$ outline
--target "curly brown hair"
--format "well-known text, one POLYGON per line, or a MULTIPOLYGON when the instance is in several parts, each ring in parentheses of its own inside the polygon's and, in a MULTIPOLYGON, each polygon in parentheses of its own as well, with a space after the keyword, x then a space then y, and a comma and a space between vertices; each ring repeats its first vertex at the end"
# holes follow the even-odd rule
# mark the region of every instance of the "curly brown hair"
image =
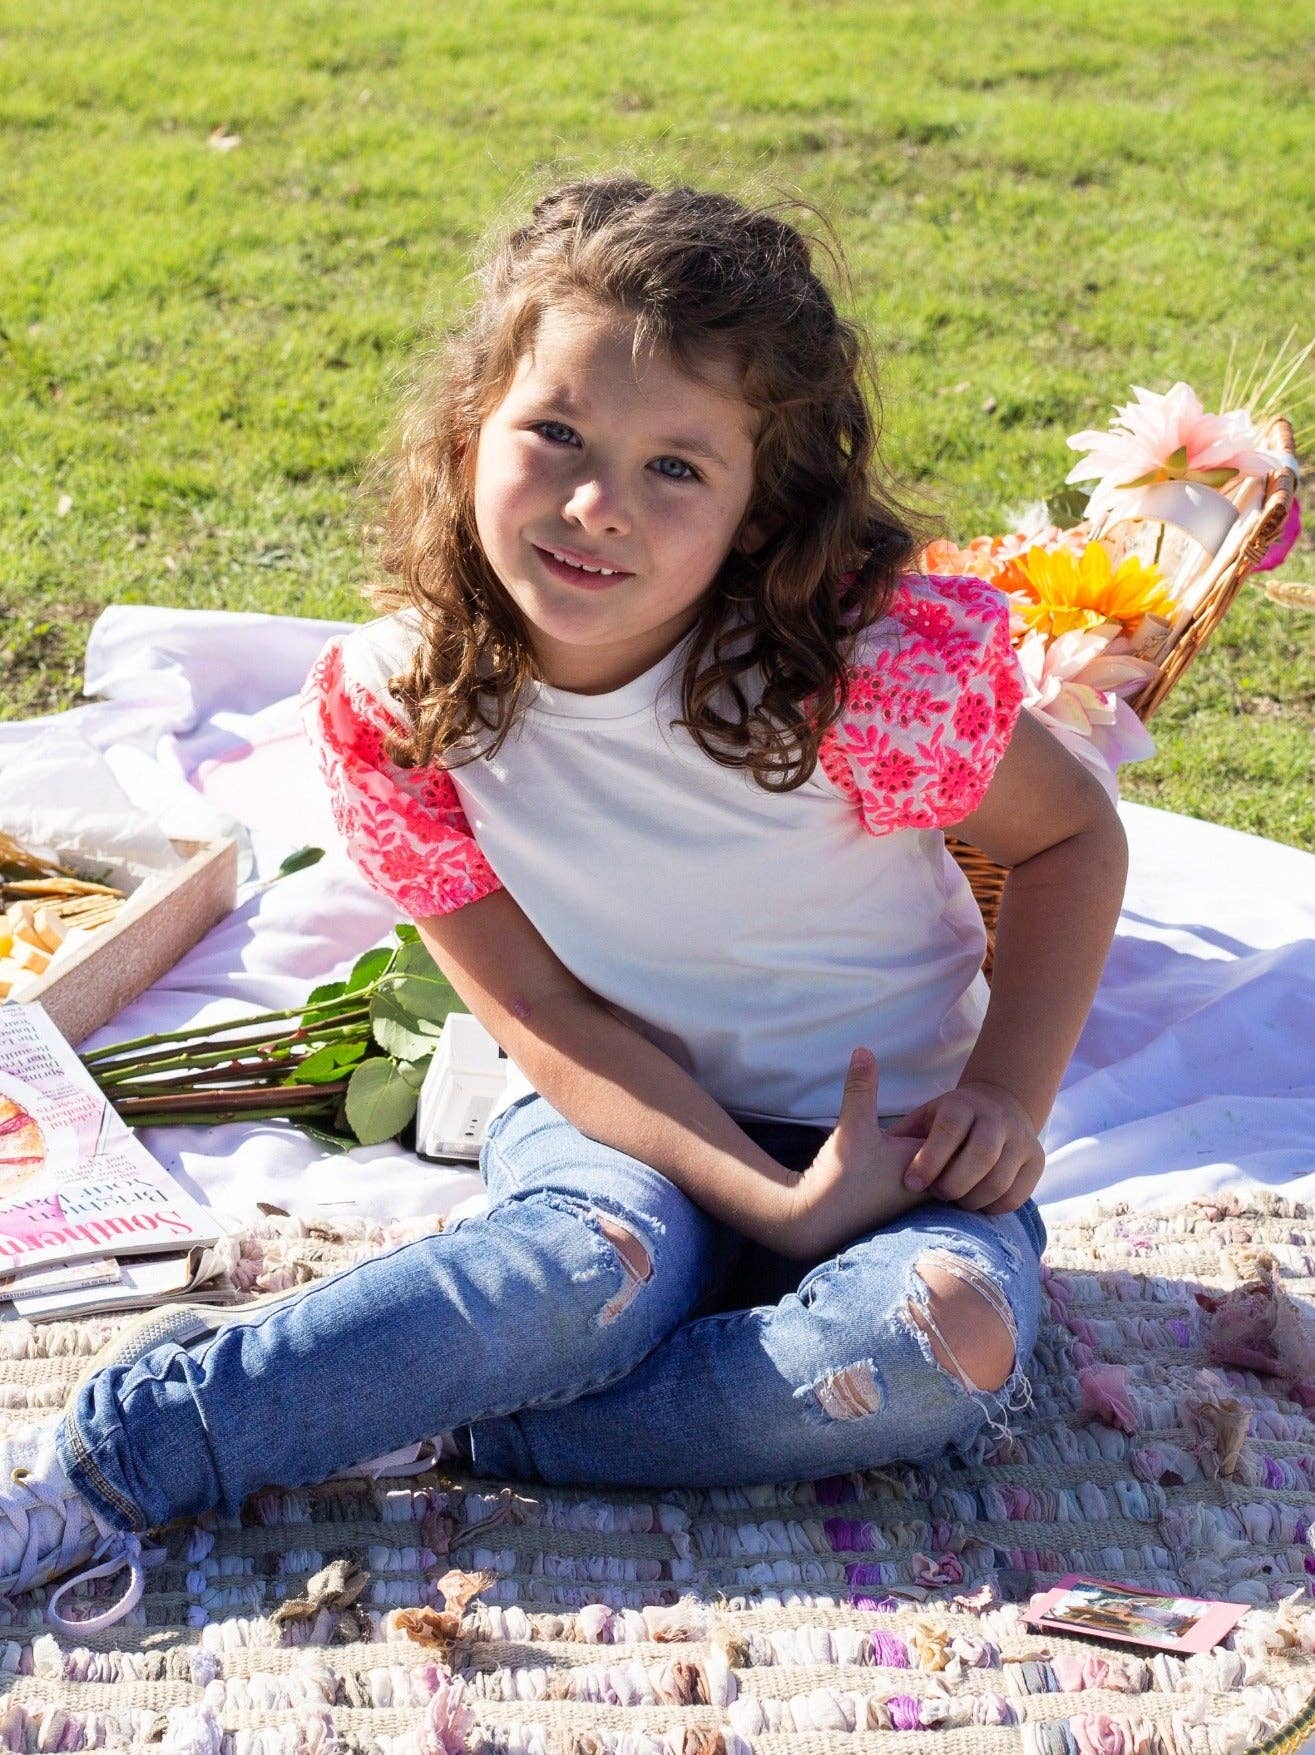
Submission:
POLYGON ((390 685, 411 726, 389 739, 388 754, 404 767, 422 766, 469 743, 471 760, 496 754, 514 724, 524 685, 539 679, 523 618, 483 554, 474 523, 474 438, 510 383, 546 309, 562 303, 619 311, 634 323, 634 346, 659 350, 695 377, 713 359, 732 363, 745 401, 757 413, 752 494, 739 531, 753 521, 772 534, 750 554, 733 542, 705 597, 684 663, 679 726, 718 764, 746 767, 765 791, 791 791, 813 773, 822 739, 842 711, 845 667, 856 634, 887 611, 898 581, 938 529, 908 511, 876 477, 880 401, 868 338, 858 324, 842 317, 812 262, 816 243, 770 209, 681 185, 661 189, 630 174, 572 180, 541 196, 527 221, 486 246, 475 273, 481 296, 423 361, 390 443, 366 474, 384 507, 374 529, 382 578, 366 593, 379 612, 416 611, 421 634, 411 665, 390 685), (756 666, 763 684, 750 695, 744 681, 756 666), (476 725, 496 735, 479 742, 476 725))

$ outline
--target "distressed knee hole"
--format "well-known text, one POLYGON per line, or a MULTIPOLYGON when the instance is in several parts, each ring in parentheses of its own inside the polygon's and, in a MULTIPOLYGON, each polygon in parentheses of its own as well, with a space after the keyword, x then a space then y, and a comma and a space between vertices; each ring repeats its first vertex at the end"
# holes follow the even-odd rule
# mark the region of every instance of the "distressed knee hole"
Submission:
POLYGON ((635 1233, 612 1216, 595 1210, 594 1215, 603 1234, 612 1245, 625 1271, 625 1283, 600 1313, 599 1322, 605 1324, 614 1320, 632 1302, 640 1287, 652 1277, 652 1262, 644 1243, 635 1233))
POLYGON ((1001 1390, 1007 1382, 1016 1362, 1016 1343, 1012 1315, 1001 1293, 991 1280, 964 1259, 943 1251, 921 1258, 915 1270, 929 1294, 924 1305, 910 1299, 906 1308, 908 1317, 927 1337, 933 1354, 944 1370, 969 1392, 1001 1390))
POLYGON ((856 1419, 879 1412, 882 1404, 882 1395, 872 1359, 866 1359, 830 1373, 809 1387, 818 1405, 825 1414, 836 1420, 856 1419))

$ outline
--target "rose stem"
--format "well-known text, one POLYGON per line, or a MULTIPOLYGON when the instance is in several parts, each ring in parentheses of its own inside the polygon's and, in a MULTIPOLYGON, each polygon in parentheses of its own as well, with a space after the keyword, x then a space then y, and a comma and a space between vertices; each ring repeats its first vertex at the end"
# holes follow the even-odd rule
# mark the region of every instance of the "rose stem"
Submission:
POLYGON ((333 1028, 312 1025, 308 1031, 287 1032, 262 1038, 247 1038, 240 1042, 221 1044, 212 1050, 200 1053, 185 1051, 180 1053, 173 1048, 139 1056, 123 1065, 114 1064, 88 1068, 103 1087, 136 1077, 144 1070, 159 1071, 194 1068, 236 1060, 249 1050, 305 1041, 322 1034, 332 1036, 340 1029, 347 1029, 349 1040, 356 1026, 369 1023, 369 1010, 361 1010, 333 1020, 333 1028))
POLYGON ((281 1011, 252 1015, 209 1026, 194 1026, 187 1029, 144 1036, 96 1049, 80 1056, 85 1066, 139 1048, 152 1048, 167 1042, 181 1042, 202 1037, 209 1038, 252 1025, 261 1026, 293 1018, 303 1018, 333 1007, 355 1011, 368 1004, 378 987, 376 983, 347 995, 320 1002, 316 1006, 305 1005, 281 1011))
MULTIPOLYGON (((274 1094, 279 1098, 278 1107, 271 1112, 282 1115, 290 1109, 309 1104, 317 1108, 324 1106, 329 1099, 345 1092, 349 1081, 345 1079, 330 1084, 275 1087, 271 1089, 261 1088, 248 1093, 257 1102, 243 1102, 244 1093, 232 1093, 233 1102, 225 1106, 242 1114, 263 1107, 271 1108, 269 1100, 274 1094)), ((198 1092, 128 1098, 114 1106, 123 1117, 144 1112, 183 1115, 200 1103, 213 1103, 214 1093, 198 1092)))
POLYGON ((259 1065, 226 1064, 201 1071, 185 1070, 161 1073, 157 1068, 137 1079, 125 1077, 100 1088, 113 1101, 160 1092, 172 1092, 228 1083, 235 1089, 263 1089, 286 1088, 286 1080, 310 1055, 303 1055, 282 1062, 259 1065))
POLYGON ((296 1109, 280 1108, 269 1111, 225 1110, 189 1112, 184 1115, 143 1113, 123 1118, 133 1129, 179 1125, 196 1126, 214 1126, 259 1119, 298 1121, 321 1120, 327 1131, 332 1131, 333 1106, 315 1104, 296 1109))

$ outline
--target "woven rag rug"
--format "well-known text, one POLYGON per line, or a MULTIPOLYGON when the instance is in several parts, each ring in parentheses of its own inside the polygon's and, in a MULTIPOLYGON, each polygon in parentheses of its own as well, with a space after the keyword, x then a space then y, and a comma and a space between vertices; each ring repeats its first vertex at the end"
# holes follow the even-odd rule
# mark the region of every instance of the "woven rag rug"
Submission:
MULTIPOLYGON (((1005 1439, 985 1437, 968 1457, 779 1486, 685 1491, 554 1489, 442 1474, 258 1492, 237 1517, 170 1525, 132 1618, 98 1635, 54 1637, 41 1621, 42 1592, 0 1606, 0 1747, 17 1750, 154 1747, 178 1755, 442 1755, 485 1750, 532 1755, 862 1755, 863 1750, 1168 1755, 1297 1749, 1315 1718, 1315 1635, 1309 1531, 1315 1511, 1315 1349, 1305 1326, 1315 1285, 1315 1209, 1263 1195, 1245 1205, 1229 1195, 1158 1213, 1116 1210, 1054 1228, 1046 1265, 1049 1306, 1033 1369, 1034 1404, 1005 1439), (1254 1605, 1222 1646, 1187 1658, 1028 1630, 1020 1615, 1029 1595, 1070 1570, 1254 1605)), ((270 1215, 230 1242, 230 1285, 242 1293, 318 1277, 429 1228, 426 1221, 324 1223, 270 1215)), ((0 1325, 0 1380, 8 1426, 61 1403, 82 1362, 123 1320, 0 1325)))

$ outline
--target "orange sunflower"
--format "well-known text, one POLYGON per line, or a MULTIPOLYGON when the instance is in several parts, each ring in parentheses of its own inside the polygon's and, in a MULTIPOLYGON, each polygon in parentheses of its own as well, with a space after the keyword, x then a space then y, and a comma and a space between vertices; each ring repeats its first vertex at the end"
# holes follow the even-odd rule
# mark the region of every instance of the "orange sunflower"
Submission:
POLYGON ((1147 613, 1172 621, 1177 607, 1158 568, 1129 555, 1115 568, 1105 545, 1098 540, 1089 543, 1080 556, 1065 550, 1031 549, 1010 562, 998 575, 994 583, 1009 595, 1012 614, 1027 626, 1053 639, 1074 631, 1085 631, 1106 622, 1118 622, 1124 634, 1131 633, 1147 613))

